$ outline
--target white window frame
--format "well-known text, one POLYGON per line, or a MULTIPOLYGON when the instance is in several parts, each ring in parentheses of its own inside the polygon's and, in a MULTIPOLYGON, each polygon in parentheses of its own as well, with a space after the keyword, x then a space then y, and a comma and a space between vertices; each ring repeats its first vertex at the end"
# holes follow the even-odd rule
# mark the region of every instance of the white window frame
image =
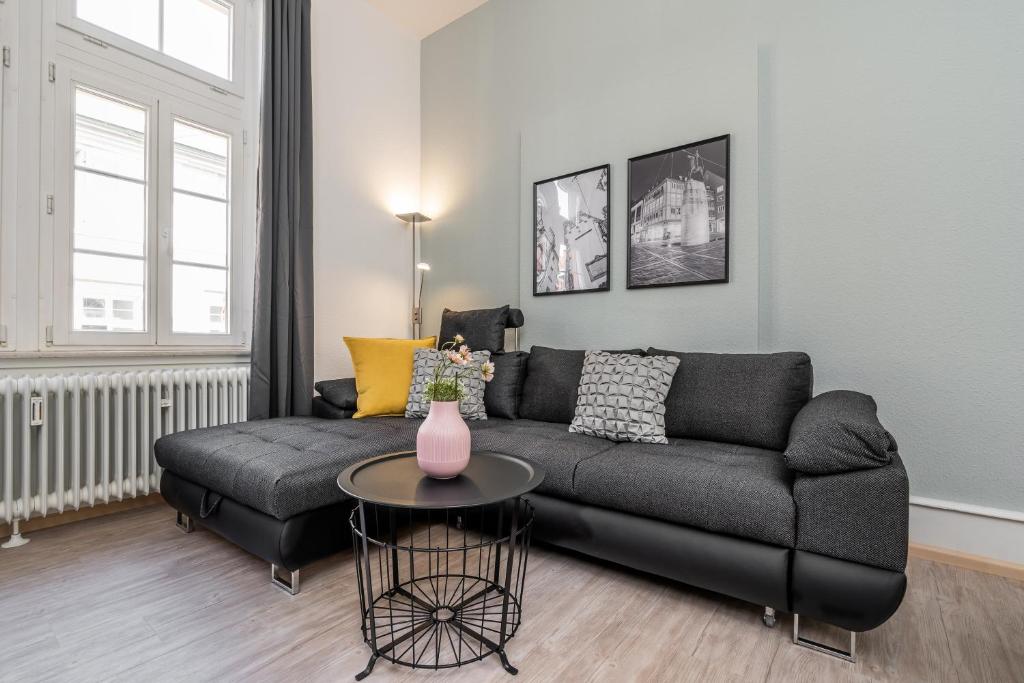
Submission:
POLYGON ((57 0, 57 23, 80 34, 90 42, 96 42, 105 47, 109 45, 202 82, 217 90, 243 96, 247 65, 245 61, 245 39, 247 3, 242 0, 216 0, 232 7, 232 44, 231 79, 225 79, 128 38, 81 19, 76 14, 76 0, 57 0))
POLYGON ((157 343, 161 345, 238 345, 244 342, 241 333, 244 323, 243 308, 238 299, 245 290, 244 283, 242 219, 244 213, 239 200, 244 197, 243 174, 243 130, 241 122, 185 100, 167 97, 160 99, 160 114, 159 153, 160 167, 158 196, 166 199, 159 205, 159 251, 158 262, 160 270, 156 307, 158 316, 157 331, 157 343), (227 334, 177 333, 173 331, 173 124, 176 118, 229 136, 228 203, 229 214, 228 225, 229 230, 227 300, 227 334))
MULTIPOLYGON (((17 267, 15 233, 15 203, 9 200, 14 195, 10 191, 14 178, 9 175, 17 162, 15 145, 10 144, 9 136, 17 132, 7 123, 16 120, 15 99, 8 97, 8 76, 9 66, 0 63, 0 353, 14 350, 17 345, 16 313, 17 267)), ((11 38, 9 34, 12 24, 8 15, 8 7, 0 4, 0 41, 4 56, 9 54, 11 38)))
POLYGON ((54 147, 55 187, 54 227, 53 296, 53 344, 92 347, 115 346, 243 346, 246 341, 244 335, 246 307, 240 299, 247 290, 244 250, 249 242, 243 232, 245 212, 241 204, 245 197, 243 128, 241 120, 155 89, 144 91, 129 80, 78 62, 60 61, 57 68, 54 147), (147 192, 145 315, 145 332, 75 330, 73 326, 74 140, 74 93, 77 86, 92 89, 146 107, 148 111, 146 152, 147 192), (227 334, 177 333, 173 331, 173 122, 176 118, 229 135, 229 177, 228 182, 229 222, 227 316, 227 334))
POLYGON ((247 351, 251 324, 256 210, 256 147, 245 139, 258 126, 259 64, 259 7, 244 7, 248 0, 230 0, 236 7, 233 76, 238 92, 231 92, 183 73, 177 60, 166 60, 169 66, 139 55, 134 42, 125 40, 131 51, 84 36, 58 19, 69 0, 42 0, 42 24, 39 183, 39 265, 37 303, 38 348, 49 347, 65 352, 101 352, 218 354, 247 351), (147 158, 157 164, 156 172, 150 170, 148 190, 158 207, 146 217, 157 225, 147 225, 147 333, 103 331, 74 331, 71 262, 73 153, 69 79, 86 74, 83 85, 148 106, 150 99, 157 100, 156 108, 150 112, 147 158), (171 271, 171 184, 173 133, 170 123, 175 116, 231 135, 229 277, 227 334, 176 334, 172 332, 171 271), (54 194, 54 211, 46 211, 46 198, 54 194), (248 58, 243 62, 237 54, 241 49, 248 58))
POLYGON ((157 342, 156 293, 159 274, 156 232, 158 224, 159 169, 156 155, 152 154, 156 137, 159 133, 159 99, 151 92, 147 93, 123 78, 80 64, 65 63, 57 71, 55 106, 54 162, 55 168, 53 295, 53 343, 59 345, 99 346, 116 345, 152 345, 157 342), (74 91, 79 86, 121 98, 147 108, 146 157, 147 188, 146 203, 147 210, 145 256, 145 332, 74 330, 73 325, 73 294, 74 172, 74 138, 75 126, 74 91))

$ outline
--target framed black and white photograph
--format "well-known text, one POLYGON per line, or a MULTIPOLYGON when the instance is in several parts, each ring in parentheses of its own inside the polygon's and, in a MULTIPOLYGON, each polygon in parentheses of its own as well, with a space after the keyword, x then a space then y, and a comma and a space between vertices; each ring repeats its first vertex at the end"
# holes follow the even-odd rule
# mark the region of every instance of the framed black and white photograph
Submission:
POLYGON ((639 288, 729 282, 729 134, 629 159, 628 188, 627 288, 639 288))
POLYGON ((610 200, 609 187, 610 165, 600 166, 540 181, 534 183, 534 283, 533 292, 535 296, 609 290, 609 230, 610 200))

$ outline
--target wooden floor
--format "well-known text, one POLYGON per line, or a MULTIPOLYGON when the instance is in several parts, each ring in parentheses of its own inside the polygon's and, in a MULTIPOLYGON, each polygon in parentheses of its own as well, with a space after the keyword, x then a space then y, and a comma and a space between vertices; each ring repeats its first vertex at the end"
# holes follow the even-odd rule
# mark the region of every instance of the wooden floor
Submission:
MULTIPOLYGON (((359 636, 357 598, 351 555, 347 552, 303 571, 301 594, 293 598, 269 585, 269 566, 206 531, 185 535, 174 527, 171 509, 161 505, 37 532, 23 549, 0 550, 0 681, 28 681, 347 681, 365 665, 369 652, 359 636)), ((540 547, 531 551, 523 627, 508 648, 511 661, 520 668, 519 681, 865 681, 870 680, 943 681, 1024 681, 1024 583, 920 560, 909 564, 909 592, 900 610, 886 625, 858 639, 859 663, 850 665, 790 644, 790 616, 785 615, 775 629, 763 628, 757 606, 540 547)), ((489 658, 450 674, 402 669, 381 661, 368 681, 512 681, 495 659, 489 658)))

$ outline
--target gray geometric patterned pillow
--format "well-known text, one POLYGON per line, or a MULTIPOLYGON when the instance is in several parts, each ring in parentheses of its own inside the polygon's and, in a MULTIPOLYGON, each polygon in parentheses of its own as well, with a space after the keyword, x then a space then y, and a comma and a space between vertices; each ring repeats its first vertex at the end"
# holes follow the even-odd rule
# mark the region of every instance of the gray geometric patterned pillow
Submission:
MULTIPOLYGON (((414 352, 413 374, 405 414, 406 418, 425 418, 429 412, 431 402, 424 397, 426 384, 433 379, 434 370, 444 355, 440 350, 417 348, 414 352)), ((473 420, 486 420, 487 416, 483 398, 486 383, 479 371, 482 363, 489 361, 490 351, 474 351, 470 365, 461 368, 469 367, 476 370, 472 372, 467 372, 460 382, 467 396, 460 402, 460 412, 464 419, 473 420)), ((451 376, 452 370, 448 369, 445 376, 451 376)))
POLYGON ((569 431, 618 441, 666 444, 664 403, 679 362, 679 358, 663 356, 639 356, 628 354, 615 354, 597 351, 587 351, 578 391, 577 407, 569 431))

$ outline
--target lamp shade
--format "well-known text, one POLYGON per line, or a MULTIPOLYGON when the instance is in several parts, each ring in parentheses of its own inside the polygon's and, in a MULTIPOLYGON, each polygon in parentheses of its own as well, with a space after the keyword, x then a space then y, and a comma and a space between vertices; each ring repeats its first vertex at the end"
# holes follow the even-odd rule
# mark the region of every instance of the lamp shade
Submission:
POLYGON ((407 223, 417 222, 418 223, 429 222, 431 218, 418 212, 407 213, 395 214, 397 218, 407 223))

